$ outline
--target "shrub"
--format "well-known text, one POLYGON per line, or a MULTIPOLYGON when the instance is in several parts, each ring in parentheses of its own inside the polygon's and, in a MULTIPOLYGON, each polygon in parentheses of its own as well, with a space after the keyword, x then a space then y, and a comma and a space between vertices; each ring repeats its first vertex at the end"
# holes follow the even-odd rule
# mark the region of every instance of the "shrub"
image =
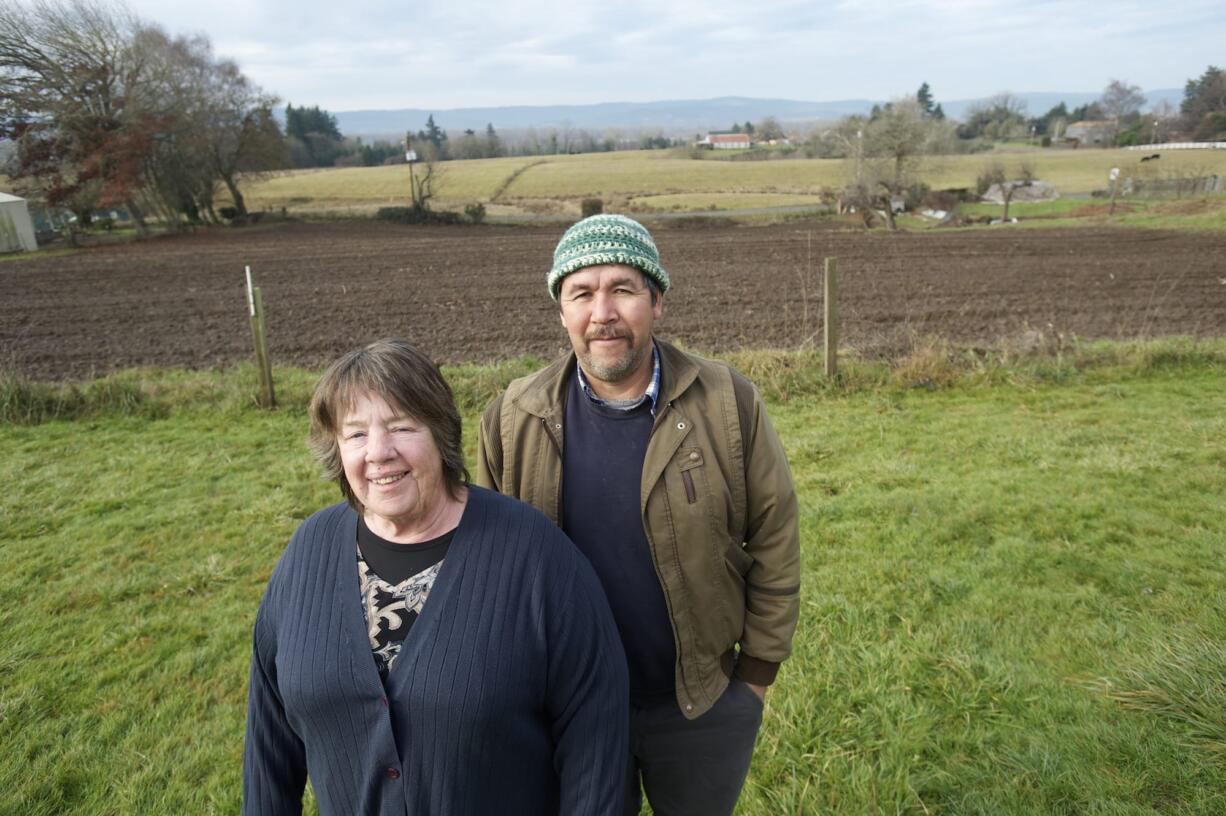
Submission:
POLYGON ((998 160, 992 160, 986 164, 977 176, 976 181, 975 190, 978 195, 983 196, 995 184, 1003 184, 1007 179, 1006 173, 1003 165, 998 160))
POLYGON ((434 224, 458 224, 462 222, 463 218, 459 213, 447 211, 435 211, 424 208, 398 206, 396 207, 381 207, 376 213, 376 219, 407 225, 434 224))
POLYGON ((486 208, 482 203, 478 202, 466 206, 464 210, 465 214, 473 224, 481 224, 484 220, 486 216, 486 208))
POLYGON ((586 218, 593 215, 601 214, 603 211, 603 201, 599 198, 584 198, 581 203, 581 211, 582 217, 586 218))

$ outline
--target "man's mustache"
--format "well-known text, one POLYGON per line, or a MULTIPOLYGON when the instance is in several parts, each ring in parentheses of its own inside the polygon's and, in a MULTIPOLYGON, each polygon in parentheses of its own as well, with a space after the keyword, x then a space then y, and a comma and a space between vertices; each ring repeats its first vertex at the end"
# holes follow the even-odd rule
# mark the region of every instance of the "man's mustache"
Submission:
POLYGON ((624 331, 616 329, 609 328, 607 329, 601 329, 585 334, 585 340, 589 341, 596 340, 621 339, 629 339, 630 335, 624 331))

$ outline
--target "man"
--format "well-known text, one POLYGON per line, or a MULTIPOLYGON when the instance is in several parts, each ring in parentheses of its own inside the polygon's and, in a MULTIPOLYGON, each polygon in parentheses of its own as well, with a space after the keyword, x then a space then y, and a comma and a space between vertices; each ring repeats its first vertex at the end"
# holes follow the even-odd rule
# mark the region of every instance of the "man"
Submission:
POLYGON ((613 610, 630 670, 631 728, 626 813, 639 813, 641 786, 657 816, 731 814, 747 774, 766 689, 789 653, 799 609, 798 505, 784 452, 754 386, 725 364, 701 359, 653 336, 670 282, 649 232, 636 221, 619 215, 596 215, 572 225, 558 244, 547 283, 574 351, 538 373, 516 380, 486 410, 481 425, 476 482, 530 502, 561 526, 594 565, 613 610))

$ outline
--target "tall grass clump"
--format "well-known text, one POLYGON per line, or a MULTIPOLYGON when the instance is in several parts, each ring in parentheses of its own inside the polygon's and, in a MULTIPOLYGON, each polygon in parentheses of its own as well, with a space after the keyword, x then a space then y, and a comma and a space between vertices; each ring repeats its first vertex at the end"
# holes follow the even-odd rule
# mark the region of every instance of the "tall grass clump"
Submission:
POLYGON ((111 414, 143 416, 153 418, 164 413, 163 408, 150 400, 141 383, 129 376, 114 376, 79 384, 44 383, 31 380, 18 372, 4 371, 0 373, 0 424, 33 425, 56 419, 75 419, 97 415, 111 414))
MULTIPOLYGON (((1223 630, 1213 634, 1196 631, 1189 633, 1175 634, 1159 642, 1136 664, 1123 669, 1114 682, 1105 681, 1103 685, 1109 696, 1124 708, 1154 715, 1172 723, 1185 732, 1190 743, 1204 750, 1219 764, 1226 768, 1226 644, 1223 630)), ((1226 609, 1218 619, 1226 621, 1226 609)))

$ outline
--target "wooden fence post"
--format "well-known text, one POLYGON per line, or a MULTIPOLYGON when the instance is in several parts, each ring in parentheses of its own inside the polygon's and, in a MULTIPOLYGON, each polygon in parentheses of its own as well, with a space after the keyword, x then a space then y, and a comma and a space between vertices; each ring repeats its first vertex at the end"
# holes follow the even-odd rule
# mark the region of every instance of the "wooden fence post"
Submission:
POLYGON ((253 286, 250 267, 246 266, 246 273, 251 330, 252 330, 257 365, 261 382, 261 406, 267 409, 275 409, 276 403, 272 374, 266 339, 266 327, 261 288, 253 286))
POLYGON ((827 257, 824 262, 824 349, 825 375, 830 378, 836 377, 837 372, 838 323, 837 316, 837 257, 827 257))

